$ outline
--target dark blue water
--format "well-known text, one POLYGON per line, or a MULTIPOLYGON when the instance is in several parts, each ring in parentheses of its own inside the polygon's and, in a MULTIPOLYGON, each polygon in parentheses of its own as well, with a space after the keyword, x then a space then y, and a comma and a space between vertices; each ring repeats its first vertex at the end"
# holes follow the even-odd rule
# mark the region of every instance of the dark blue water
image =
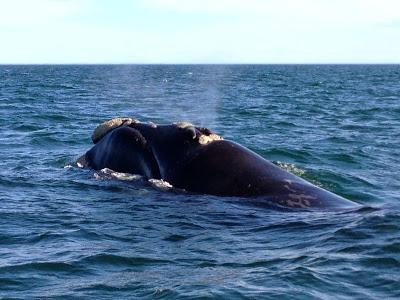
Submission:
POLYGON ((400 69, 399 65, 365 66, 144 66, 116 65, 112 66, 0 66, 0 298, 110 299, 149 298, 283 298, 296 299, 379 298, 400 298, 400 69), (324 188, 364 205, 360 210, 348 212, 285 212, 268 209, 232 198, 168 192, 139 181, 125 181, 71 166, 75 159, 91 147, 90 135, 97 124, 116 116, 127 116, 157 123, 168 123, 184 120, 210 128, 227 138, 239 142, 284 168, 324 188))

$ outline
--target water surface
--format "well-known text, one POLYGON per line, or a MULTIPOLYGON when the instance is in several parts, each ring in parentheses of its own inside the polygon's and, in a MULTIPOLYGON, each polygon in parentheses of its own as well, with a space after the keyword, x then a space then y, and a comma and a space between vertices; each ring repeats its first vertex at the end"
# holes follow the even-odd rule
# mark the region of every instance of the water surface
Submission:
POLYGON ((0 66, 0 297, 21 298, 84 299, 171 298, 287 298, 294 299, 381 298, 400 298, 400 177, 398 169, 400 165, 400 66, 396 65, 233 66, 225 65, 201 66, 181 65, 50 66, 0 66), (90 135, 97 124, 116 116, 127 116, 157 123, 168 123, 185 120, 206 127, 255 151, 267 159, 319 186, 364 205, 361 210, 342 212, 285 212, 268 209, 237 199, 169 192, 139 181, 121 181, 101 173, 70 167, 73 161, 91 147, 90 135))

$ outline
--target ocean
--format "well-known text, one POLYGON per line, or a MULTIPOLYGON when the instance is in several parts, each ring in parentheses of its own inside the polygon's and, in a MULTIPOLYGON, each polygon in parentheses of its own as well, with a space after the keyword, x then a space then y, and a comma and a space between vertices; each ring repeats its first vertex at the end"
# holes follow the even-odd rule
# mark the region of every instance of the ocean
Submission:
POLYGON ((400 65, 1 65, 0 73, 0 298, 11 299, 303 299, 393 299, 400 297, 400 102, 400 65), (209 128, 225 138, 240 143, 281 167, 317 185, 363 205, 360 209, 349 211, 280 211, 253 204, 240 198, 190 194, 154 186, 144 181, 111 176, 109 172, 77 168, 73 162, 93 145, 90 137, 97 124, 117 116, 126 116, 156 123, 186 121, 209 128))

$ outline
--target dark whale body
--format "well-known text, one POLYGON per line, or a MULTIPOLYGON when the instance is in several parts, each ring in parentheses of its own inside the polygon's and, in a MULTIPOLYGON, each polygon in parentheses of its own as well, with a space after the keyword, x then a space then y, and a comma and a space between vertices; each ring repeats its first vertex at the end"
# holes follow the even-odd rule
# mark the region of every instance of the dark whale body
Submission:
POLYGON ((167 125, 159 125, 136 122, 125 122, 116 128, 111 129, 97 141, 94 147, 78 160, 80 164, 97 170, 107 168, 120 172, 139 174, 148 178, 163 179, 174 186, 191 192, 224 196, 232 196, 249 197, 271 203, 284 207, 299 208, 355 208, 359 205, 314 185, 280 168, 248 149, 232 141, 224 140, 206 128, 199 128, 187 123, 167 125))

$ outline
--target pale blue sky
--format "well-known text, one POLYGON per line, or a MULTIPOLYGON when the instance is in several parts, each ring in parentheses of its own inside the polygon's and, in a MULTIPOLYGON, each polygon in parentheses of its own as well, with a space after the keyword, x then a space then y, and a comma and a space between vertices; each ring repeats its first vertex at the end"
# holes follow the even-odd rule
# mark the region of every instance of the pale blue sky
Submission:
POLYGON ((396 0, 210 0, 13 0, 1 0, 0 5, 0 63, 400 63, 400 1, 396 0))

